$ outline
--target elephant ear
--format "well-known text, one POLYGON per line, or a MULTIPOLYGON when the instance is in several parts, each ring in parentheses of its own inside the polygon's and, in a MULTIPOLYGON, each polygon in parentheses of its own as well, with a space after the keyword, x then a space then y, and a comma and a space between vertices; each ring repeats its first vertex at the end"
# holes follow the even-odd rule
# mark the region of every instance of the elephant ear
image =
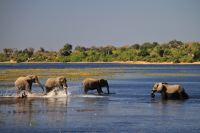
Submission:
POLYGON ((64 81, 64 77, 59 77, 59 81, 62 82, 64 81))
POLYGON ((28 75, 25 77, 32 79, 33 75, 28 75))
POLYGON ((25 80, 30 83, 31 81, 32 83, 32 78, 27 76, 26 78, 25 76, 25 80))
POLYGON ((153 87, 153 88, 157 90, 157 88, 159 85, 159 83, 155 83, 153 87))
POLYGON ((158 92, 162 91, 163 87, 163 84, 162 83, 158 83, 157 86, 157 90, 158 92))
POLYGON ((34 82, 38 80, 38 77, 35 75, 28 75, 27 77, 29 78, 34 82))
POLYGON ((59 79, 58 80, 60 84, 62 84, 66 82, 66 78, 62 76, 57 78, 59 79))
POLYGON ((101 79, 100 78, 99 83, 101 86, 105 86, 106 84, 106 80, 105 79, 101 79))
POLYGON ((58 85, 62 84, 61 83, 60 77, 56 77, 56 84, 58 85))

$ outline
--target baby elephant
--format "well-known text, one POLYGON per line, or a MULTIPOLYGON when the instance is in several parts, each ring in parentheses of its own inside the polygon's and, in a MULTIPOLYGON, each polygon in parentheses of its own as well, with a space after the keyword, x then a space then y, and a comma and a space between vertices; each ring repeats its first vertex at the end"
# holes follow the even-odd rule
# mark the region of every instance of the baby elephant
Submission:
POLYGON ((65 90, 67 94, 67 87, 68 89, 67 82, 67 81, 65 77, 64 76, 60 76, 60 77, 53 78, 49 78, 46 82, 45 84, 46 92, 47 93, 48 93, 56 87, 59 87, 61 89, 65 89, 65 90))
POLYGON ((154 95, 155 92, 160 93, 161 93, 162 100, 163 99, 188 99, 189 97, 187 93, 185 92, 184 88, 180 85, 171 85, 167 83, 163 83, 159 82, 160 83, 155 83, 155 84, 152 90, 151 97, 155 98, 153 97, 155 97, 155 93, 154 95))
POLYGON ((82 83, 83 85, 85 94, 88 94, 86 93, 90 90, 94 90, 97 89, 98 94, 99 94, 103 93, 102 88, 103 87, 107 87, 107 91, 109 95, 110 94, 109 90, 109 86, 107 80, 103 79, 95 79, 91 78, 87 78, 85 79, 84 79, 82 83))
POLYGON ((18 79, 15 81, 15 84, 17 95, 21 94, 19 93, 24 90, 30 93, 31 93, 32 87, 32 83, 35 83, 39 85, 42 89, 44 91, 43 87, 39 81, 38 77, 35 75, 28 75, 28 76, 16 78, 18 79))

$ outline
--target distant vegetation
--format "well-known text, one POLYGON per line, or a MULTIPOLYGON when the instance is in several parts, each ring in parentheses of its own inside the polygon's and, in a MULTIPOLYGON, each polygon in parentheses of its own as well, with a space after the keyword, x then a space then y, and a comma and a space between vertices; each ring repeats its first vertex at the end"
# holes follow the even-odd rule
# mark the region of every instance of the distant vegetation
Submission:
POLYGON ((23 50, 14 49, 10 48, 5 48, 0 54, 0 62, 10 61, 23 62, 96 62, 98 61, 102 62, 123 61, 136 61, 159 62, 168 62, 179 63, 181 62, 188 63, 200 61, 200 43, 198 42, 183 43, 182 41, 173 40, 165 44, 160 44, 156 42, 151 43, 147 42, 143 44, 136 44, 119 47, 116 47, 111 45, 99 47, 94 47, 96 46, 91 47, 77 46, 73 49, 72 45, 67 43, 58 51, 48 51, 43 48, 38 49, 40 50, 35 50, 32 48, 27 48, 23 50))

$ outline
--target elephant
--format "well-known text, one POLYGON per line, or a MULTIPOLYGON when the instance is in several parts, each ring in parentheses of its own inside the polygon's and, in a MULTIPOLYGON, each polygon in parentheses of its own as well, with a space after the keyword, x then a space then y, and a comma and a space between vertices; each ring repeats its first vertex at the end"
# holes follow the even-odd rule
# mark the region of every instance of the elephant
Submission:
POLYGON ((177 84, 171 85, 171 84, 159 82, 160 83, 155 83, 151 93, 151 97, 154 98, 155 96, 154 92, 155 94, 155 92, 160 93, 161 93, 161 96, 163 100, 172 99, 181 99, 179 100, 187 99, 189 98, 188 94, 187 94, 182 86, 177 84))
POLYGON ((65 89, 66 94, 67 93, 67 89, 68 87, 66 78, 63 76, 59 76, 61 77, 51 78, 47 79, 46 84, 45 82, 46 94, 53 90, 55 87, 58 87, 62 89, 65 89))
POLYGON ((97 79, 91 78, 87 78, 83 80, 82 83, 84 88, 84 92, 86 95, 89 90, 93 90, 97 89, 98 94, 99 94, 103 93, 102 88, 103 87, 107 87, 107 91, 109 95, 110 94, 109 89, 108 81, 104 79, 97 79))
MULTIPOLYGON (((23 77, 18 77, 16 81, 15 82, 16 91, 18 96, 19 96, 20 92, 22 92, 24 90, 30 93, 31 93, 32 87, 32 83, 34 83, 38 84, 42 89, 44 93, 44 89, 42 85, 39 81, 38 76, 34 75, 28 75, 23 77)), ((26 95, 24 91, 21 97, 23 97, 21 98, 26 97, 24 96, 26 95)))

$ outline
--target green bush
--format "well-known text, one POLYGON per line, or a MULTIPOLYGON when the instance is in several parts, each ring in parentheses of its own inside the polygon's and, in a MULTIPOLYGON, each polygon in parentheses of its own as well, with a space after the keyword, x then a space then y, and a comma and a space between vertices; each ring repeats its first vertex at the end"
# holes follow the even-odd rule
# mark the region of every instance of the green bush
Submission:
POLYGON ((18 63, 27 61, 29 57, 30 56, 26 53, 20 53, 18 54, 17 55, 16 61, 18 62, 18 63))
POLYGON ((137 44, 129 46, 117 47, 109 45, 110 46, 103 46, 99 47, 93 46, 88 48, 81 46, 76 46, 74 50, 72 50, 72 45, 67 43, 58 51, 48 51, 41 48, 35 52, 33 48, 27 48, 23 50, 19 50, 10 48, 4 48, 3 52, 0 55, 0 61, 8 61, 11 59, 15 60, 18 62, 34 61, 37 62, 56 62, 54 61, 63 62, 80 62, 84 61, 93 62, 101 61, 105 62, 116 61, 137 61, 160 62, 172 62, 176 63, 185 62, 189 62, 200 61, 200 43, 198 42, 185 43, 175 40, 169 42, 164 44, 159 44, 156 42, 151 43, 147 42, 141 45, 137 44))
POLYGON ((8 59, 3 53, 0 53, 0 62, 9 61, 9 57, 8 59))

